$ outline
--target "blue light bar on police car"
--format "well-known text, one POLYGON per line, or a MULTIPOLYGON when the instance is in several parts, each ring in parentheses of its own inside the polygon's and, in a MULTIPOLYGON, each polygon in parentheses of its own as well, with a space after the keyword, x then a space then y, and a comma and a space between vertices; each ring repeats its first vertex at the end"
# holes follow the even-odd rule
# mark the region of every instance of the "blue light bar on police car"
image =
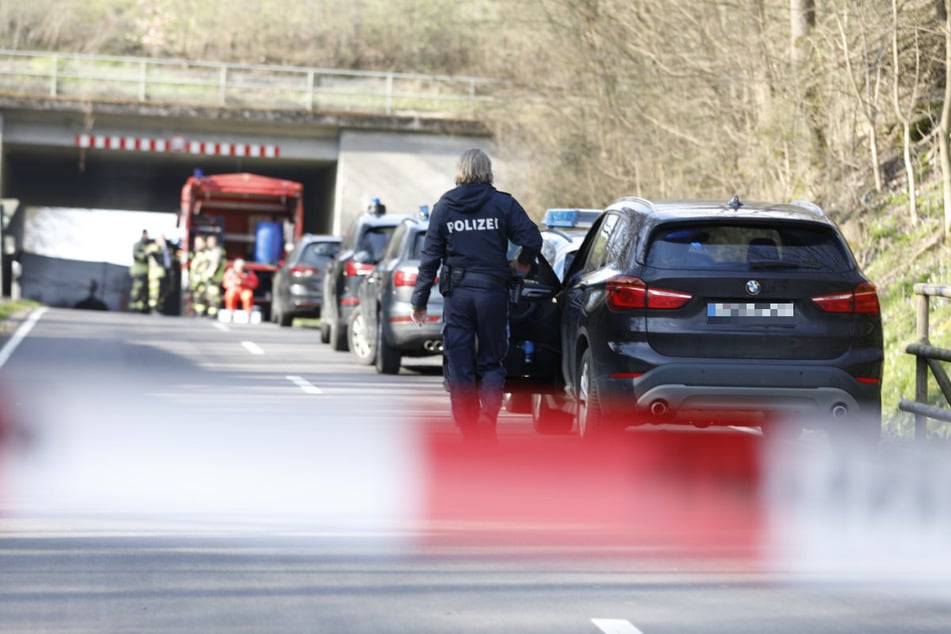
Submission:
POLYGON ((596 218, 601 214, 602 210, 598 209, 556 208, 547 209, 542 221, 548 228, 561 227, 573 228, 581 226, 591 226, 596 218))

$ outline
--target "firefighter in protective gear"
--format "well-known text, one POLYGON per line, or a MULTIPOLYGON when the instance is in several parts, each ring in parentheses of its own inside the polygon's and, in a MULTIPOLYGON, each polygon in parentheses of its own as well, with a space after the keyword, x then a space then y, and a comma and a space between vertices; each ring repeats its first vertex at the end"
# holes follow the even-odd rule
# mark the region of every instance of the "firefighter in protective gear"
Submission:
POLYGON ((205 304, 207 314, 212 317, 216 317, 221 305, 221 287, 227 265, 225 250, 218 245, 218 237, 214 234, 209 234, 206 239, 205 259, 207 259, 205 279, 205 304))
POLYGON ((147 312, 147 291, 149 267, 148 261, 149 257, 147 251, 151 243, 147 230, 143 230, 140 240, 133 245, 133 262, 129 269, 131 280, 131 287, 129 301, 129 310, 133 312, 147 312))
POLYGON ((470 149, 463 153, 458 162, 455 188, 445 193, 434 207, 423 248, 416 285, 412 296, 413 320, 418 324, 424 323, 427 302, 439 268, 440 289, 444 297, 443 343, 453 418, 466 439, 493 440, 505 384, 504 360, 508 345, 509 284, 514 269, 524 276, 542 247, 542 237, 537 227, 514 197, 494 189, 490 158, 480 149, 470 149), (510 263, 507 254, 509 241, 521 247, 516 260, 510 263))
POLYGON ((194 315, 203 316, 207 310, 206 295, 207 275, 206 271, 208 263, 205 252, 206 246, 204 236, 199 235, 194 238, 193 250, 189 264, 189 292, 191 299, 191 307, 194 315))
POLYGON ((167 279, 171 265, 171 255, 164 234, 147 246, 146 252, 148 256, 148 305, 149 311, 154 313, 163 311, 167 279))
POLYGON ((224 300, 226 309, 232 311, 236 310, 239 298, 244 311, 251 312, 253 304, 253 291, 258 285, 259 281, 254 271, 245 268, 245 261, 239 257, 225 273, 223 283, 225 289, 224 300))

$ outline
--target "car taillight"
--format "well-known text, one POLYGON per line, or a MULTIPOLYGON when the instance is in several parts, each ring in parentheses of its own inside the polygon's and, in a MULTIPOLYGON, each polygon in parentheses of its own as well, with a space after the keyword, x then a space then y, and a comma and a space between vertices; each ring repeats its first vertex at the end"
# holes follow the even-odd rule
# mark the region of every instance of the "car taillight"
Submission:
POLYGON ((295 278, 311 277, 316 275, 317 271, 316 267, 304 265, 294 265, 289 271, 291 276, 295 278))
POLYGON ((867 281, 857 285, 853 291, 816 296, 811 299, 822 311, 833 313, 847 313, 880 314, 880 306, 876 287, 867 281))
POLYGON ((344 275, 348 277, 363 275, 368 275, 375 267, 373 264, 356 262, 352 260, 348 260, 345 264, 344 271, 344 275))
POLYGON ((642 308, 655 309, 675 309, 683 306, 693 298, 690 294, 665 289, 648 287, 641 279, 627 276, 618 276, 608 281, 606 285, 606 301, 611 310, 619 311, 642 308))
POLYGON ((418 275, 418 270, 412 269, 397 269, 394 273, 393 282, 394 286, 398 287, 415 286, 418 275))

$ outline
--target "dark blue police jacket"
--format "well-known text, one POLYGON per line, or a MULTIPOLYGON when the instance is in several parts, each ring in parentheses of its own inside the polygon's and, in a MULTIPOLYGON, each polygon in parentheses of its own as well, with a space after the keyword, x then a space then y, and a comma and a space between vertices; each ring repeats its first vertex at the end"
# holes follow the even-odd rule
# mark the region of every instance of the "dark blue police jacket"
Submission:
POLYGON ((509 241, 523 248, 518 259, 526 264, 532 262, 542 246, 542 238, 537 227, 514 197, 507 193, 496 190, 491 184, 462 184, 445 193, 434 206, 422 252, 421 262, 412 300, 413 307, 424 308, 428 301, 433 283, 441 264, 506 280, 512 275, 507 255, 509 241))

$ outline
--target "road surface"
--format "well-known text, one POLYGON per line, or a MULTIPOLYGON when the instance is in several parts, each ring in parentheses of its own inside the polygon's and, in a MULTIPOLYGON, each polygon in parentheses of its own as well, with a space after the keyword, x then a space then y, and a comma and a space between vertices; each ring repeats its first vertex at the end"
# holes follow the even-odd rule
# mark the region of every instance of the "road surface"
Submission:
POLYGON ((0 351, 0 418, 5 426, 0 472, 0 632, 323 632, 730 633, 794 633, 951 632, 951 585, 948 578, 949 480, 939 461, 886 465, 829 451, 818 438, 772 453, 760 435, 746 431, 633 430, 615 447, 591 456, 571 438, 536 438, 526 416, 502 415, 499 447, 474 453, 461 446, 450 424, 437 360, 427 359, 387 378, 320 343, 317 330, 51 308, 24 322, 0 351))

